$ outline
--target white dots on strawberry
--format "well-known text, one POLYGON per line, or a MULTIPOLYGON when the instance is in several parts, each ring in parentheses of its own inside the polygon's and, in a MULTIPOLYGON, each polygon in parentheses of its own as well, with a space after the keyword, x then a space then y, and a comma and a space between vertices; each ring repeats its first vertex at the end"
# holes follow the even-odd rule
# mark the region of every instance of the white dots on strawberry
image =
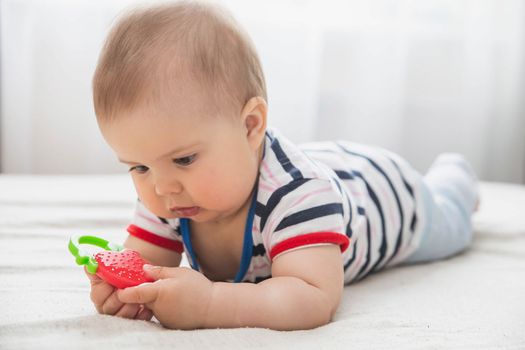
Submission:
POLYGON ((120 289, 135 286, 147 282, 151 282, 155 281, 146 276, 143 270, 143 265, 149 263, 142 258, 138 252, 131 250, 125 250, 120 252, 106 251, 99 252, 95 255, 95 259, 98 264, 96 275, 103 279, 110 284, 120 289))

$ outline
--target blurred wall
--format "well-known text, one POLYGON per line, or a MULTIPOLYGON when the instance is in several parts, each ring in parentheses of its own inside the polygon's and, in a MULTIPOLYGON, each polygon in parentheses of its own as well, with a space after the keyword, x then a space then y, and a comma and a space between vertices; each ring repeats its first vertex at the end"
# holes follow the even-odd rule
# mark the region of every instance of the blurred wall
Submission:
MULTIPOLYGON (((525 182, 525 106, 523 96, 525 89, 525 0, 434 1, 334 1, 253 1, 229 0, 223 2, 246 28, 258 48, 268 82, 270 113, 270 123, 298 142, 340 138, 382 146, 394 150, 411 161, 419 170, 424 171, 438 153, 446 151, 462 152, 470 159, 483 180, 525 182)), ((116 14, 137 1, 66 0, 0 0, 1 66, 1 153, 2 171, 12 173, 106 173, 123 171, 98 133, 91 100, 91 78, 104 37, 116 14)))

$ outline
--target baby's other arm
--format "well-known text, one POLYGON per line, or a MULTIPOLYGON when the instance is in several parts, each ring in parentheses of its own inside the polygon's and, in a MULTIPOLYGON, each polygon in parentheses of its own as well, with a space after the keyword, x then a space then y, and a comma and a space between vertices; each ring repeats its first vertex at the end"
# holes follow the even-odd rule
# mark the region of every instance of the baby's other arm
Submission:
POLYGON ((272 265, 272 277, 258 284, 245 283, 237 284, 214 282, 211 301, 208 307, 205 327, 262 327, 283 330, 308 329, 327 324, 333 316, 340 302, 344 284, 344 273, 340 248, 336 245, 325 245, 304 248, 287 252, 275 258, 272 265))
POLYGON ((140 253, 143 258, 148 261, 153 265, 159 266, 176 267, 180 265, 181 260, 181 256, 178 252, 161 247, 153 244, 131 235, 130 234, 124 243, 125 248, 129 249, 134 250, 140 253))

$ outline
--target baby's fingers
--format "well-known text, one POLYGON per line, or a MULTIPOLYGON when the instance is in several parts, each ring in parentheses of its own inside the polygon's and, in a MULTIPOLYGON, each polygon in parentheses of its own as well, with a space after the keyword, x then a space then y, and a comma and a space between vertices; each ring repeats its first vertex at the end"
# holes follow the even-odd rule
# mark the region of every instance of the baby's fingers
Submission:
MULTIPOLYGON (((103 303, 101 309, 101 310, 103 314, 114 315, 123 307, 124 303, 119 300, 116 292, 113 292, 103 303)), ((112 288, 114 287, 109 286, 112 288)), ((136 309, 135 314, 137 311, 136 309)))
POLYGON ((151 310, 144 306, 143 305, 141 309, 138 313, 135 318, 135 319, 149 321, 153 317, 153 313, 151 310))
POLYGON ((137 318, 136 317, 141 310, 141 305, 139 304, 124 304, 115 314, 115 316, 131 319, 137 318))
MULTIPOLYGON (((102 313, 102 307, 110 297, 115 292, 115 288, 102 280, 91 280, 91 290, 90 297, 96 308, 99 313, 102 313)), ((118 301, 115 297, 113 298, 118 301)))
POLYGON ((143 304, 154 303, 158 297, 159 291, 161 285, 158 283, 151 283, 147 282, 149 283, 144 283, 138 286, 122 289, 118 291, 118 299, 126 303, 138 303, 143 304))

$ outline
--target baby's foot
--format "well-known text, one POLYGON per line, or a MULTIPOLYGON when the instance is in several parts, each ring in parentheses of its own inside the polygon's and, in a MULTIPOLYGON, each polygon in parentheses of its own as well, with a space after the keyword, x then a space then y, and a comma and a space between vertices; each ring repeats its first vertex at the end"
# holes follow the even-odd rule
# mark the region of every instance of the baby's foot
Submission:
POLYGON ((451 196, 464 205, 466 212, 474 213, 479 210, 480 202, 478 183, 478 178, 473 168, 469 163, 462 155, 455 153, 445 153, 439 155, 433 163, 425 176, 427 183, 443 192, 447 192, 451 196))

